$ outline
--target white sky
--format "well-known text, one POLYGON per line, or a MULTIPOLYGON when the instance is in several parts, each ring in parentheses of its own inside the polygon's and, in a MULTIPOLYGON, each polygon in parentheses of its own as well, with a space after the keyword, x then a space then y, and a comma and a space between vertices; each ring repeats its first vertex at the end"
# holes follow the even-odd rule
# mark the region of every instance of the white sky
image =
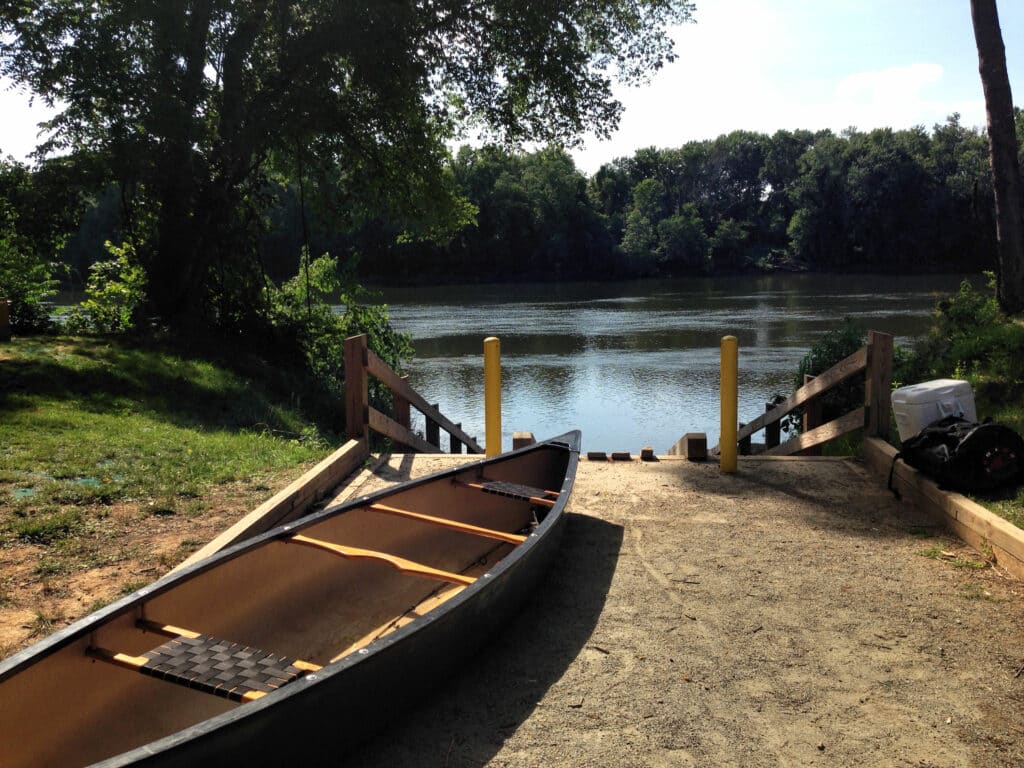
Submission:
MULTIPOLYGON (((581 170, 592 174, 601 164, 646 146, 673 147, 740 129, 771 133, 779 129, 859 128, 924 126, 929 128, 956 110, 966 125, 984 126, 984 107, 968 0, 698 0, 696 22, 673 31, 679 58, 643 87, 617 91, 627 108, 619 129, 610 141, 588 140, 584 148, 573 153, 581 170)), ((10 90, 6 82, 0 94, 0 152, 23 160, 36 143, 36 123, 48 116, 43 108, 29 109, 27 95, 10 90)), ((1000 0, 999 7, 1012 88, 1017 90, 1016 103, 1024 105, 1024 0, 1000 0)))

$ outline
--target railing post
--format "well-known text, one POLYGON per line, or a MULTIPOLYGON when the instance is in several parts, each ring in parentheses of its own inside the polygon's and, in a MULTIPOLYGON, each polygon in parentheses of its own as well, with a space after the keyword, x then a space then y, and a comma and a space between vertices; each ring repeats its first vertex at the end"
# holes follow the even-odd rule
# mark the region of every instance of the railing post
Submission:
MULTIPOLYGON (((439 424, 428 416, 426 419, 426 440, 440 450, 440 435, 439 424)), ((439 411, 439 402, 431 405, 435 409, 433 410, 439 411)))
POLYGON ((347 436, 351 439, 368 441, 369 428, 368 377, 367 369, 368 361, 367 336, 364 334, 346 338, 344 345, 346 428, 347 436))
MULTIPOLYGON (((738 451, 740 456, 749 456, 752 451, 752 435, 747 435, 746 437, 739 440, 738 443, 738 451)), ((742 422, 738 424, 739 429, 742 429, 746 424, 742 422)))
MULTIPOLYGON (((781 421, 776 421, 765 426, 765 443, 766 451, 779 445, 781 437, 781 421)), ((765 403, 765 412, 767 413, 773 410, 775 406, 773 403, 765 403)))
POLYGON ((893 339, 892 335, 869 330, 867 346, 867 364, 865 392, 866 421, 865 428, 865 436, 886 438, 889 434, 891 402, 891 382, 893 359, 893 339))
MULTIPOLYGON (((805 404, 802 425, 802 431, 805 433, 821 426, 823 417, 822 405, 819 397, 814 397, 805 404)), ((800 452, 804 455, 821 455, 822 451, 821 446, 812 446, 800 452)), ((804 374, 804 386, 816 377, 815 376, 804 374)))
POLYGON ((500 340, 495 337, 489 337, 484 340, 485 415, 485 430, 486 434, 485 455, 489 457, 501 454, 501 383, 500 360, 500 340))
MULTIPOLYGON (((461 454, 462 452, 463 444, 454 434, 450 434, 450 453, 455 454, 461 454)), ((456 427, 461 430, 463 424, 459 423, 456 423, 456 427)))
POLYGON ((735 473, 737 469, 738 393, 738 339, 732 335, 723 337, 721 341, 720 368, 720 471, 726 473, 735 473))

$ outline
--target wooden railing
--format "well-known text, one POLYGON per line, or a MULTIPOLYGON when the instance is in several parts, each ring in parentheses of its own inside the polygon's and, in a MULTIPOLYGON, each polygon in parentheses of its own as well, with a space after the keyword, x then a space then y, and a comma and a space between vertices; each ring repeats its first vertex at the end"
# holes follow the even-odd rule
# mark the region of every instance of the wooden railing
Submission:
POLYGON ((766 404, 766 412, 749 423, 741 426, 737 433, 739 453, 745 455, 751 453, 751 436, 762 429, 765 433, 765 455, 790 455, 802 452, 809 453, 829 441, 859 429, 865 429, 865 436, 884 436, 888 434, 890 418, 890 391, 893 351, 892 335, 869 331, 867 345, 818 376, 805 379, 805 384, 786 400, 776 405, 766 404), (865 404, 825 424, 821 424, 820 397, 838 385, 860 374, 865 375, 865 404), (784 443, 780 442, 781 420, 799 407, 804 407, 804 428, 800 434, 784 443))
POLYGON ((449 436, 450 453, 461 453, 464 445, 467 453, 484 453, 483 448, 458 425, 440 413, 438 404, 430 404, 401 377, 374 353, 368 349, 366 335, 346 338, 344 350, 346 415, 347 434, 352 439, 367 441, 370 429, 389 438, 400 448, 415 452, 442 453, 440 431, 445 430, 449 436), (387 415, 369 405, 369 378, 371 374, 391 390, 393 402, 393 414, 387 415), (411 408, 418 410, 425 418, 425 439, 411 430, 411 408))

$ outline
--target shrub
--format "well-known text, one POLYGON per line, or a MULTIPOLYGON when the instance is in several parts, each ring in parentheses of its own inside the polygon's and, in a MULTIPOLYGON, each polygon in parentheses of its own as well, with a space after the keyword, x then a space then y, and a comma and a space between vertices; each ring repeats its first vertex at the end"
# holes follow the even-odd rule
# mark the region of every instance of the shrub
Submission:
POLYGON ((54 277, 55 265, 48 262, 33 250, 29 241, 18 233, 16 225, 16 216, 0 202, 0 297, 10 300, 10 322, 13 329, 19 333, 45 331, 51 324, 48 307, 44 301, 56 293, 57 283, 54 277))
POLYGON ((98 333, 123 333, 131 330, 136 326, 141 308, 146 297, 146 278, 144 270, 137 262, 134 246, 129 242, 117 247, 107 240, 104 247, 113 258, 94 263, 90 268, 86 288, 86 301, 72 310, 66 323, 70 331, 90 331, 98 333))

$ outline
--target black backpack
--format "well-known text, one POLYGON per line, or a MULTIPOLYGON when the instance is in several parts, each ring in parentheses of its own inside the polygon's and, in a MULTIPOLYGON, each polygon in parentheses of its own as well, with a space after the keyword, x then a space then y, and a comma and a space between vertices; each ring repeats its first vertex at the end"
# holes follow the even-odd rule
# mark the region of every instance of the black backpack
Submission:
MULTIPOLYGON (((937 481, 944 488, 967 492, 988 492, 1020 481, 1024 472, 1024 441, 1018 433, 1006 425, 994 422, 976 423, 957 416, 948 416, 929 425, 916 435, 903 442, 896 458, 901 458, 908 464, 937 481)), ((890 489, 893 476, 890 472, 890 489)))

